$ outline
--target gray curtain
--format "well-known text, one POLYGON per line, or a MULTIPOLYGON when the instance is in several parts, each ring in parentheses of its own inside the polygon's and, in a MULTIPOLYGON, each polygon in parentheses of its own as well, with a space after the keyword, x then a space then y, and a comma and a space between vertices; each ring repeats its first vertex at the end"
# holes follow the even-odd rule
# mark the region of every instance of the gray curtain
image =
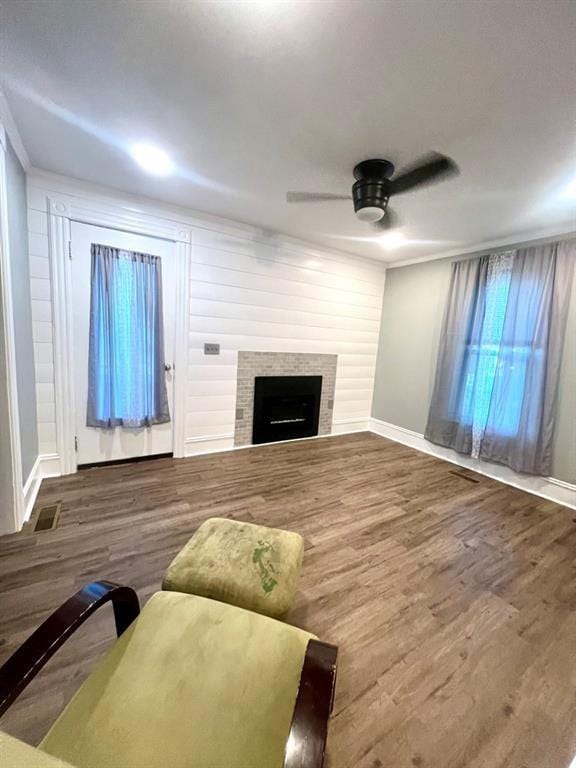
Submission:
POLYGON ((92 250, 87 426, 105 428, 123 427, 138 428, 170 421, 165 376, 161 260, 155 256, 93 244, 92 250))
MULTIPOLYGON (((471 421, 461 417, 471 359, 470 349, 472 344, 479 344, 485 307, 485 290, 488 272, 488 259, 471 259, 453 263, 450 285, 444 317, 433 393, 425 437, 432 442, 469 455, 472 450, 473 434, 471 421)), ((474 376, 473 383, 478 380, 474 376)))
POLYGON ((548 476, 551 470, 552 447, 558 388, 558 379, 576 257, 576 241, 572 240, 474 259, 454 264, 430 413, 425 436, 431 441, 480 458, 504 464, 517 471, 548 476))
POLYGON ((558 390, 558 381, 576 253, 576 243, 572 241, 519 250, 515 253, 501 344, 501 354, 494 382, 487 423, 479 457, 505 464, 518 471, 541 475, 549 475, 551 471, 552 445, 558 390))

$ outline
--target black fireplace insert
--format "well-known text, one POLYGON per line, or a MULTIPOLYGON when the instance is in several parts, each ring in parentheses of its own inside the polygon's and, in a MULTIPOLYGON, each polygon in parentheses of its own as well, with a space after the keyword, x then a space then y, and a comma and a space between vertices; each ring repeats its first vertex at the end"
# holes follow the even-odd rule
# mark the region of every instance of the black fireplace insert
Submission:
POLYGON ((295 439, 318 435, 319 416, 322 382, 322 376, 257 376, 255 380, 253 426, 253 444, 295 439))

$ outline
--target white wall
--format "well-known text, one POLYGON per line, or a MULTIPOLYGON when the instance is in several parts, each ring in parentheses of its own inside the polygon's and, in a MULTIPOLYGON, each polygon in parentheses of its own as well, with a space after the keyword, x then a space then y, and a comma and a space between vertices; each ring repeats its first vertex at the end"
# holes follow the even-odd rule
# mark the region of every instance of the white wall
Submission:
POLYGON ((53 348, 52 337, 52 313, 48 239, 48 219, 46 207, 46 193, 31 189, 28 182, 28 232, 34 351, 39 451, 40 455, 54 454, 57 452, 56 441, 53 348))
MULTIPOLYGON (((191 226, 193 242, 190 269, 190 327, 188 343, 187 399, 185 441, 187 455, 233 447, 237 351, 242 350, 334 353, 339 354, 334 411, 334 433, 368 428, 373 388, 385 270, 381 264, 281 238, 267 237, 250 228, 138 199, 138 210, 191 226), (220 357, 205 356, 202 351, 205 341, 221 344, 220 357)), ((28 214, 32 308, 40 454, 57 453, 51 294, 47 218, 47 196, 53 193, 79 195, 84 199, 124 207, 137 204, 134 198, 47 174, 32 174, 28 181, 28 214)))
POLYGON ((195 229, 191 273, 189 374, 188 409, 186 436, 195 451, 201 447, 199 438, 225 436, 219 446, 232 445, 235 415, 236 362, 238 350, 329 353, 338 354, 334 415, 334 432, 367 428, 373 390, 384 274, 377 266, 315 253, 303 248, 295 250, 276 244, 261 244, 204 229, 195 229), (221 343, 220 357, 204 357, 202 350, 205 341, 221 343))

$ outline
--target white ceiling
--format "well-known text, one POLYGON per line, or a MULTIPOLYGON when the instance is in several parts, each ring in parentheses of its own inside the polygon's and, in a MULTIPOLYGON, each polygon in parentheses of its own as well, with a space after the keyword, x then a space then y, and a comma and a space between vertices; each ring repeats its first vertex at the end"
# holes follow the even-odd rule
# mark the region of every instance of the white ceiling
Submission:
POLYGON ((315 0, 191 1, 155 0, 2 0, 1 84, 34 166, 259 226, 327 246, 384 260, 414 258, 479 246, 489 241, 576 229, 576 197, 567 195, 568 184, 576 182, 576 3, 571 0, 400 0, 315 0), (366 225, 356 221, 350 201, 287 206, 286 190, 349 192, 354 164, 365 158, 385 157, 402 167, 432 148, 454 157, 462 171, 458 179, 398 198, 394 204, 410 244, 387 254, 366 225), (160 145, 176 160, 178 175, 160 179, 145 175, 128 156, 129 145, 144 140, 160 145))

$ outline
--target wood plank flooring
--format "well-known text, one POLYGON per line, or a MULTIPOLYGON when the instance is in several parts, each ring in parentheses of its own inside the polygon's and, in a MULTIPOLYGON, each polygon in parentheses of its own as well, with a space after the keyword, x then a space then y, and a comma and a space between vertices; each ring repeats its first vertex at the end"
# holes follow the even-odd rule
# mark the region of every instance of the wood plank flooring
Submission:
MULTIPOLYGON (((567 768, 576 754, 576 512, 479 476, 478 484, 453 474, 454 466, 368 433, 251 449, 184 460, 165 459, 87 471, 43 483, 37 505, 63 501, 59 528, 50 532, 14 535, 0 539, 0 660, 4 659, 48 614, 83 583, 100 577, 135 585, 143 602, 159 587, 162 573, 173 556, 206 517, 223 516, 296 530, 305 537, 306 551, 300 591, 291 621, 340 646, 339 680, 329 742, 328 768, 567 768)), ((58 653, 0 724, 3 729, 35 744, 113 638, 111 614, 92 617, 77 637, 58 653)))

